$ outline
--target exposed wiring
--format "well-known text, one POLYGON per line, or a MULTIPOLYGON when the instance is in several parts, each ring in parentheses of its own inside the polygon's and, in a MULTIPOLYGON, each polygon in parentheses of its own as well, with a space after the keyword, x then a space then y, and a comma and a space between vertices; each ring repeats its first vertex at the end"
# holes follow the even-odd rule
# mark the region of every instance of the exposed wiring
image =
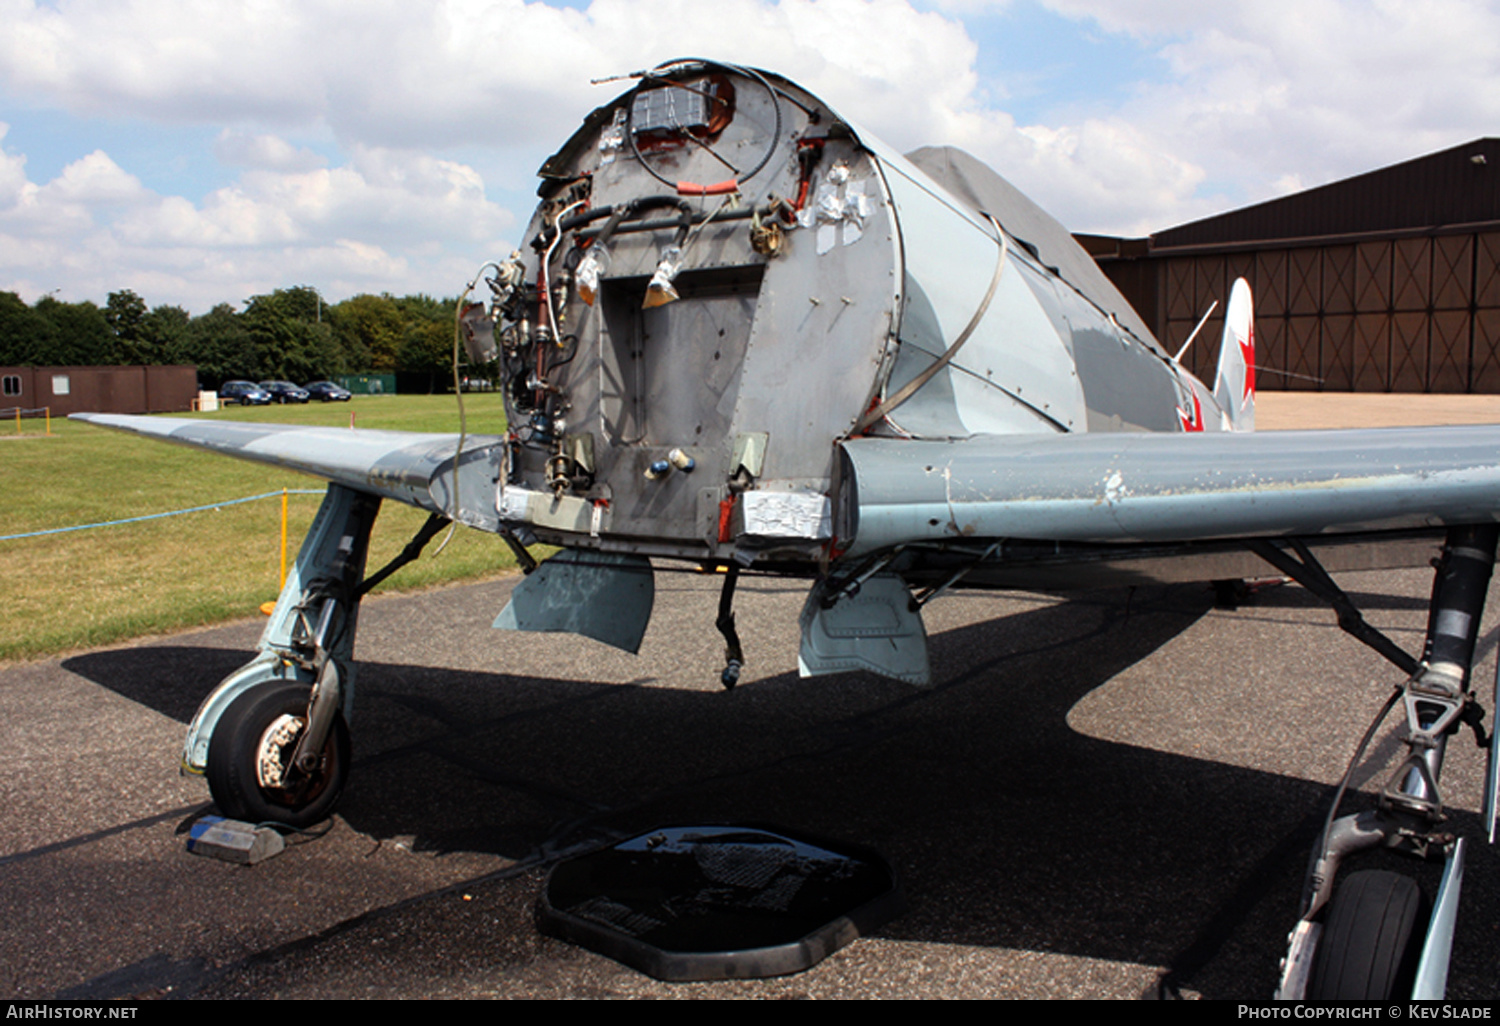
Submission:
MULTIPOLYGON (((559 339, 561 336, 550 284, 550 277, 547 273, 553 253, 562 238, 563 232, 559 229, 547 247, 543 256, 543 272, 547 277, 547 285, 545 299, 547 304, 550 328, 559 339)), ((576 208, 585 204, 587 200, 581 198, 563 209, 554 220, 554 225, 561 225, 563 218, 576 208)))
POLYGON ((1330 804, 1318 842, 1312 852, 1308 868, 1301 915, 1307 914, 1314 891, 1310 885, 1313 873, 1325 854, 1338 810, 1352 781, 1353 775, 1380 726, 1404 693, 1404 687, 1397 686, 1373 719, 1355 750, 1330 804))
POLYGON ((466 413, 459 367, 460 349, 462 342, 462 314, 467 301, 487 267, 494 267, 498 273, 501 267, 493 261, 488 261, 481 265, 475 276, 466 286, 455 305, 452 357, 452 375, 460 422, 460 431, 454 459, 451 509, 448 516, 450 523, 444 536, 432 553, 433 559, 441 554, 453 536, 459 519, 459 475, 462 455, 467 435, 466 413))
MULTIPOLYGON (((783 124, 779 93, 761 73, 752 68, 694 58, 669 62, 637 75, 641 80, 626 98, 625 139, 633 156, 652 177, 675 190, 679 184, 662 175, 646 161, 636 142, 633 127, 634 99, 649 83, 658 82, 665 83, 672 87, 691 89, 677 82, 667 74, 672 69, 686 69, 695 66, 737 74, 755 80, 767 93, 773 110, 774 122, 769 146, 758 162, 747 172, 742 175, 736 172, 735 179, 738 185, 750 180, 768 164, 776 151, 783 124)), ((729 164, 721 157, 713 154, 722 163, 729 164)))
POLYGON ((701 221, 691 227, 687 232, 681 244, 681 256, 685 259, 693 244, 706 226, 721 214, 737 206, 741 195, 737 192, 725 197, 721 204, 701 221))
POLYGON ((455 451, 453 477, 452 502, 448 517, 450 522, 446 533, 431 555, 435 558, 442 552, 453 536, 459 521, 459 473, 467 432, 466 413, 460 371, 460 352, 462 341, 462 314, 467 301, 488 268, 494 268, 498 275, 504 273, 500 265, 494 261, 485 261, 478 269, 475 275, 466 285, 455 306, 451 369, 460 422, 459 440, 455 451))

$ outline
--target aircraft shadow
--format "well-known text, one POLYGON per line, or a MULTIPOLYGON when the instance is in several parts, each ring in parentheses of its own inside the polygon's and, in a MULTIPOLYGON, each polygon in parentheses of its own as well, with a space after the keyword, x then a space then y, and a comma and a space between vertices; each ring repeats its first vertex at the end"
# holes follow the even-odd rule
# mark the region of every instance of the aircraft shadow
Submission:
MULTIPOLYGON (((748 682, 732 692, 607 683, 516 673, 487 673, 362 661, 353 778, 339 812, 357 830, 377 838, 410 837, 424 850, 491 852, 518 859, 672 823, 762 823, 877 846, 901 872, 911 911, 881 932, 893 939, 1056 952, 1172 968, 1172 983, 1215 998, 1269 992, 1295 911, 1301 874, 1330 789, 1307 780, 1088 737, 1068 726, 1069 711, 1088 693, 1156 651, 1211 609, 1211 596, 1200 588, 1103 594, 946 630, 932 640, 935 687, 918 689, 856 673, 803 682, 790 672, 748 682)), ((165 645, 74 656, 65 668, 186 723, 204 688, 245 660, 242 651, 165 645)), ((1490 948, 1461 938, 1452 979, 1485 980, 1490 948)), ((1497 898, 1465 884, 1466 922, 1497 922, 1497 898)), ((698 655, 704 676, 718 663, 711 645, 698 655)))

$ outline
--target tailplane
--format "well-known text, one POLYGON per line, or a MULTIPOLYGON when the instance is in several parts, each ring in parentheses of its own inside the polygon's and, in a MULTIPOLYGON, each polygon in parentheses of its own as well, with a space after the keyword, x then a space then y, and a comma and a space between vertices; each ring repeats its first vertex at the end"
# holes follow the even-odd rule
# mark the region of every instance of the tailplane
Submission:
POLYGON ((1254 429, 1255 383, 1255 347, 1252 294, 1248 283, 1242 277, 1233 284, 1227 306, 1217 372, 1214 381, 1214 395, 1232 430, 1249 431, 1254 429))

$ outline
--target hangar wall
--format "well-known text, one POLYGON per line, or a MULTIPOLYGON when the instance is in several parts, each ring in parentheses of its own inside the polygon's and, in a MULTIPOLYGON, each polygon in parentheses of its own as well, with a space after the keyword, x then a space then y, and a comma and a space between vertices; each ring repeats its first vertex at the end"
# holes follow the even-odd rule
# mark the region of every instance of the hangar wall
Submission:
POLYGON ((1215 299, 1221 304, 1182 362, 1201 375, 1211 374, 1229 283, 1245 276, 1255 296, 1259 388, 1352 391, 1500 393, 1500 140, 1484 139, 1386 169, 1135 240, 1082 235, 1081 240, 1171 352, 1177 350, 1215 299))

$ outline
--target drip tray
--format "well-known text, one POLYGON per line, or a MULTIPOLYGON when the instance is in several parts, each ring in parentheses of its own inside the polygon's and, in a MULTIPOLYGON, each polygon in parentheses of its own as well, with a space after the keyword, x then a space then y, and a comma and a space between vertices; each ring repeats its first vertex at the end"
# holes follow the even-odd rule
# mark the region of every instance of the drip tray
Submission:
POLYGON ((680 981, 768 977, 804 971, 857 937, 872 932, 905 910, 894 872, 877 853, 853 846, 804 841, 773 830, 741 826, 679 826, 655 830, 560 863, 550 871, 538 911, 540 926, 546 932, 619 961, 659 980, 680 981))

